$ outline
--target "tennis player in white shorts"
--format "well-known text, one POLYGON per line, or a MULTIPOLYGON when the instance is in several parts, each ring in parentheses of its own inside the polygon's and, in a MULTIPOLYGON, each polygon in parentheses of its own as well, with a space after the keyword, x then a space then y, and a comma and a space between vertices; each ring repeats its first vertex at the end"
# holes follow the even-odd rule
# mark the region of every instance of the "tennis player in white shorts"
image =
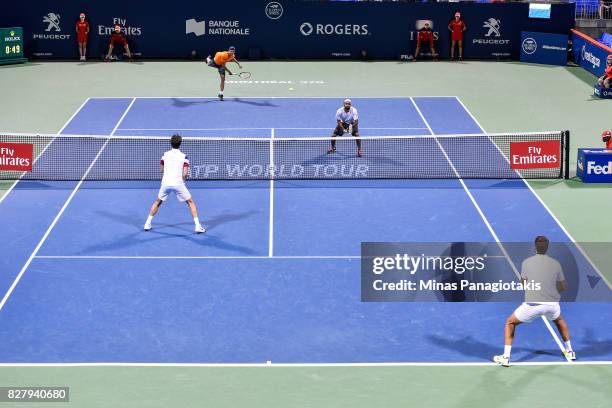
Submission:
POLYGON ((507 318, 505 326, 505 339, 504 354, 495 356, 493 361, 503 366, 509 366, 511 348, 516 326, 522 323, 529 323, 540 317, 544 317, 552 321, 556 326, 563 339, 565 348, 563 354, 569 360, 575 360, 576 357, 571 345, 568 325, 562 316, 559 303, 561 293, 565 288, 565 280, 561 266, 558 261, 546 255, 549 245, 549 240, 543 236, 538 236, 535 240, 536 255, 526 259, 522 262, 521 277, 522 281, 533 281, 540 284, 540 290, 525 291, 525 301, 507 318))
POLYGON ((149 231, 152 227, 152 221, 162 203, 167 199, 170 193, 175 193, 178 200, 187 203, 194 221, 196 234, 205 232, 205 228, 200 224, 196 206, 185 184, 185 179, 187 178, 189 166, 189 161, 187 156, 179 150, 182 140, 181 135, 173 135, 170 140, 171 150, 165 152, 160 162, 160 166, 163 176, 161 186, 157 198, 151 208, 146 222, 144 226, 144 231, 149 231))

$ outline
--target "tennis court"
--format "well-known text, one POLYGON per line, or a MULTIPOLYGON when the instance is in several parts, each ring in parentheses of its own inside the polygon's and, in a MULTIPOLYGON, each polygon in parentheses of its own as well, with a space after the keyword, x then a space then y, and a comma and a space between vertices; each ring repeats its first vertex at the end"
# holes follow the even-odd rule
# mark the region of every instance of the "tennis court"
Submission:
MULTIPOLYGON (((188 183, 208 233, 196 236, 186 208, 171 198, 161 209, 150 232, 141 231, 147 211, 159 187, 159 181, 89 181, 90 175, 119 174, 129 168, 124 156, 150 158, 156 167, 160 157, 148 154, 145 136, 166 137, 174 133, 196 137, 220 137, 268 143, 271 139, 325 137, 332 131, 329 118, 342 98, 243 97, 219 102, 212 98, 88 98, 37 159, 62 159, 75 180, 49 181, 20 180, 1 200, 0 221, 3 230, 1 290, 0 362, 4 363, 43 364, 133 364, 267 365, 350 364, 381 365, 433 363, 487 365, 500 348, 503 320, 517 305, 509 303, 364 303, 360 301, 360 242, 531 242, 536 235, 545 235, 555 242, 572 242, 571 237, 523 179, 360 179, 349 173, 340 180, 195 180, 188 183), (61 156, 61 135, 98 135, 92 149, 61 156), (138 144, 113 144, 114 138, 134 139, 138 144)), ((460 169, 463 156, 445 153, 446 136, 487 134, 459 97, 443 97, 353 98, 353 104, 360 109, 363 137, 394 136, 435 137, 439 142, 418 150, 430 166, 447 166, 446 172, 460 169)), ((563 311, 572 328, 574 346, 581 360, 570 364, 609 364, 612 350, 606 337, 612 330, 612 309, 608 303, 565 303, 563 311)), ((565 364, 557 335, 541 321, 522 326, 513 354, 513 364, 565 364)), ((580 288, 609 297, 608 281, 590 287, 588 277, 599 273, 580 250, 574 254, 581 271, 580 288)), ((339 144, 338 161, 354 165, 354 142, 348 139, 339 144)), ((489 147, 481 159, 501 165, 498 150, 489 147)), ((521 262, 510 254, 503 272, 512 275, 512 264, 521 262)), ((370 158, 366 143, 362 160, 382 161, 380 157, 370 158)))

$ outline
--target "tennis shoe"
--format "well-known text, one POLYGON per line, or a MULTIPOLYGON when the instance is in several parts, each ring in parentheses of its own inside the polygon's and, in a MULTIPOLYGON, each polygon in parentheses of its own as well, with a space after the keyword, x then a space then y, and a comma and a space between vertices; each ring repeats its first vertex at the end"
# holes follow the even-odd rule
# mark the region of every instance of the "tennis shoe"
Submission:
POLYGON ((144 228, 143 226, 144 230, 144 231, 148 231, 152 229, 152 225, 149 223, 145 223, 144 228))
POLYGON ((332 147, 328 149, 327 154, 332 154, 336 152, 336 149, 332 147))
POLYGON ((206 61, 207 65, 210 65, 211 61, 211 57, 209 54, 206 58, 206 61))
POLYGON ((509 367, 510 365, 509 358, 502 355, 497 355, 493 357, 493 362, 504 367, 509 367))
POLYGON ((224 99, 224 95, 222 94, 218 94, 219 101, 223 101, 224 99))
POLYGON ((363 153, 361 149, 358 149, 357 151, 357 155, 358 157, 362 157, 363 155, 363 153))
POLYGON ((194 230, 195 230, 196 233, 203 233, 207 230, 200 224, 196 225, 194 230))
POLYGON ((563 353, 566 359, 573 361, 576 360, 576 356, 574 351, 570 350, 564 350, 563 353))

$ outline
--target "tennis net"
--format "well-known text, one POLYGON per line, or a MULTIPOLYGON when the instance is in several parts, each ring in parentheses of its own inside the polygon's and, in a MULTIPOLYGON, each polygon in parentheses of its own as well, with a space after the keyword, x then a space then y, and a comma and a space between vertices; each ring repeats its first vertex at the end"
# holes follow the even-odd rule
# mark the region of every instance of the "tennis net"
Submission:
MULTIPOLYGON (((553 132, 427 136, 396 136, 360 137, 363 155, 358 157, 355 137, 349 136, 336 138, 336 153, 328 154, 331 138, 212 138, 184 137, 181 149, 190 159, 189 178, 203 180, 294 179, 477 178, 509 179, 516 178, 567 178, 569 171, 569 131, 553 132)), ((161 180, 160 160, 164 152, 170 149, 169 137, 58 135, 15 134, 0 134, 0 179, 65 180, 161 180), (32 168, 26 172, 15 170, 21 157, 14 157, 16 151, 30 152, 32 168)))

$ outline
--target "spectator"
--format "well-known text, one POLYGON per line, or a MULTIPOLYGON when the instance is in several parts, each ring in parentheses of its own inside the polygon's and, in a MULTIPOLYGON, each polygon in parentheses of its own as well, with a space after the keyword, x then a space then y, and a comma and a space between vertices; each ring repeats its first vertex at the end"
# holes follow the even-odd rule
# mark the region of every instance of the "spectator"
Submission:
POLYGON ((600 0, 599 9, 599 15, 600 19, 610 19, 612 16, 611 17, 612 11, 612 0, 600 0))
POLYGON ((606 130, 601 134, 602 140, 606 145, 606 149, 612 149, 612 131, 610 130, 606 130))
POLYGON ((80 57, 80 61, 86 61, 86 52, 87 46, 88 36, 90 29, 89 23, 86 19, 85 13, 81 12, 78 20, 76 24, 77 39, 80 57))
POLYGON ((114 30, 111 35, 109 45, 108 53, 104 61, 107 62, 110 60, 115 44, 118 44, 122 46, 127 54, 130 62, 132 62, 132 57, 127 40, 126 35, 122 31, 120 25, 115 25, 114 30))
POLYGON ((598 80, 598 84, 603 88, 610 88, 612 84, 612 54, 607 56, 606 67, 604 73, 598 80))

